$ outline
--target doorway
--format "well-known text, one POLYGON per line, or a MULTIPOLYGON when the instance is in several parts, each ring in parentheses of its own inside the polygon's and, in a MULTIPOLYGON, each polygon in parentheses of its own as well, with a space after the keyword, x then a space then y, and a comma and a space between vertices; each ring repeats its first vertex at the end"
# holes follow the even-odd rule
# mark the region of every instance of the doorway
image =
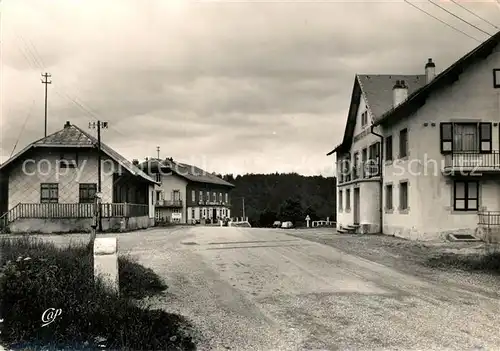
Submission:
POLYGON ((215 223, 217 219, 217 209, 214 208, 213 211, 213 216, 212 214, 213 222, 215 223))
POLYGON ((358 188, 354 188, 353 209, 354 212, 353 213, 354 219, 353 217, 354 223, 354 225, 359 225, 360 219, 360 189, 358 188))

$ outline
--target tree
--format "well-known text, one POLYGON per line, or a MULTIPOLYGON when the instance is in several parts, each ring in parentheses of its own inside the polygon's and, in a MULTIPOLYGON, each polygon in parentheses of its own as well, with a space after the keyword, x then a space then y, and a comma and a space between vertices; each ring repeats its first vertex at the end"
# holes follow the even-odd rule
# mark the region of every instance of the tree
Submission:
POLYGON ((294 223, 303 221, 303 211, 302 206, 299 200, 293 198, 289 198, 280 206, 279 213, 279 217, 281 221, 290 221, 294 223))
POLYGON ((260 214, 259 219, 259 226, 264 227, 270 227, 277 219, 277 213, 273 211, 266 209, 260 214))
POLYGON ((304 219, 307 216, 309 216, 311 221, 316 221, 320 219, 316 212, 314 208, 310 206, 304 212, 304 219))

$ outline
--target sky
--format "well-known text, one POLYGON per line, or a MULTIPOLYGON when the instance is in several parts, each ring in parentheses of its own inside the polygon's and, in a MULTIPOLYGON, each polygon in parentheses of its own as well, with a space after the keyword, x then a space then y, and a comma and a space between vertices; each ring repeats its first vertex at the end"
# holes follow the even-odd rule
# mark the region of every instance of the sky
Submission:
MULTIPOLYGON (((335 158, 326 156, 342 139, 355 74, 423 74, 427 58, 433 58, 438 74, 489 36, 427 1, 410 0, 414 4, 476 39, 472 39, 402 1, 258 1, 118 0, 4 0, 0 2, 1 87, 1 117, 0 163, 31 142, 44 136, 44 86, 41 82, 42 72, 50 72, 52 84, 48 85, 48 134, 56 132, 68 121, 94 134, 88 123, 99 120, 108 122, 109 128, 102 131, 102 141, 129 159, 140 159, 157 156, 156 147, 160 146, 160 156, 195 165, 210 172, 239 174, 254 173, 295 172, 305 175, 333 175, 335 158)), ((486 32, 494 34, 500 26, 500 4, 495 1, 433 1, 486 32), (488 24, 460 7, 456 2, 495 25, 488 24)))

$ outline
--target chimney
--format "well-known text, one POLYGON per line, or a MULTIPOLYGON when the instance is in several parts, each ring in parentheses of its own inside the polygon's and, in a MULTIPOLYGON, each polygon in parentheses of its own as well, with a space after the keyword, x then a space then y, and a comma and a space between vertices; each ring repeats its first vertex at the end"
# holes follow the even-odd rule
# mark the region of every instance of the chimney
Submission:
POLYGON ((139 163, 138 159, 133 159, 132 162, 133 165, 138 166, 139 164, 139 163))
POLYGON ((408 96, 408 88, 404 80, 397 80, 394 86, 393 87, 393 107, 395 108, 406 100, 408 96))
POLYGON ((70 121, 66 121, 65 126, 64 124, 64 128, 69 128, 71 126, 70 121))
POLYGON ((431 82, 435 77, 435 65, 431 58, 429 58, 428 61, 425 66, 426 82, 427 84, 431 82))

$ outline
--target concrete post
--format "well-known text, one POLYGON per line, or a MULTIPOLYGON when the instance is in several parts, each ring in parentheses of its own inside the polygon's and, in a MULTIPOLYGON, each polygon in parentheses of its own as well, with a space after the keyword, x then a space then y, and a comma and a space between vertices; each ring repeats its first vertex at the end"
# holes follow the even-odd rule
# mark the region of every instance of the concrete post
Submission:
POLYGON ((117 238, 96 238, 94 245, 94 277, 100 276, 107 287, 113 292, 119 295, 119 278, 117 244, 117 238))

